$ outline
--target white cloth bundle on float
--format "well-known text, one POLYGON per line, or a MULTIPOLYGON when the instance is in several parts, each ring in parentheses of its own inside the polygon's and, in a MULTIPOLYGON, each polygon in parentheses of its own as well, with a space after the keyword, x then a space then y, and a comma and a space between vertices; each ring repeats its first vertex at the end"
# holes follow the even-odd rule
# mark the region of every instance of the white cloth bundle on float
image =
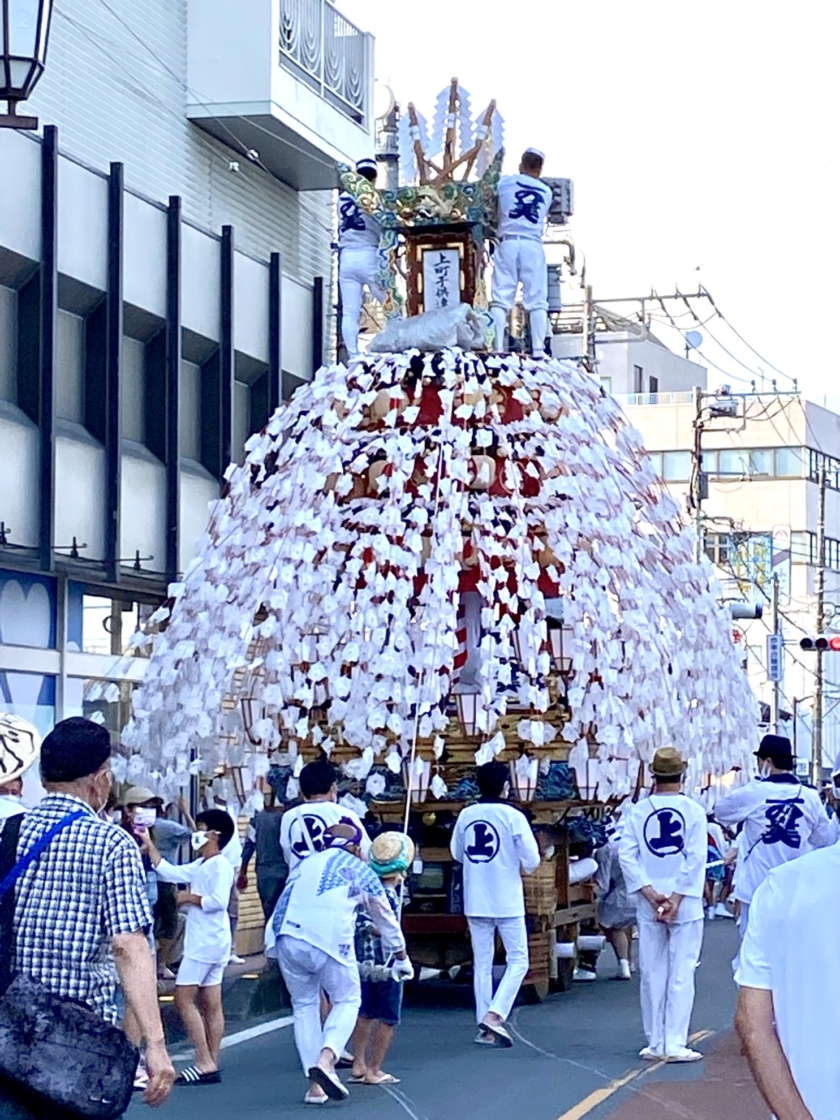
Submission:
POLYGON ((390 319, 381 333, 372 342, 368 350, 375 353, 397 353, 412 349, 424 351, 434 351, 449 347, 459 347, 466 350, 484 349, 486 344, 487 320, 467 303, 461 303, 456 306, 436 309, 413 317, 390 319))
POLYGON ((570 861, 569 868, 569 883, 573 885, 583 882, 593 877, 598 872, 598 865, 595 859, 591 858, 584 858, 570 861))

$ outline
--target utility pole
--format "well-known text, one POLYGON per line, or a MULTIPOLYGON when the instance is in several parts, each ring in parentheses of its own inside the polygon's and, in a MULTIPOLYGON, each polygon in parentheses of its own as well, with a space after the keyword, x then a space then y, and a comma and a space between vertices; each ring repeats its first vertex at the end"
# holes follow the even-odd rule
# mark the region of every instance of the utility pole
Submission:
MULTIPOLYGON (((826 468, 824 464, 819 468, 818 482, 819 492, 817 538, 816 605, 816 635, 822 635, 825 623, 825 569, 826 493, 826 468)), ((816 674, 813 715, 811 778, 813 784, 819 788, 822 760, 824 691, 824 651, 818 648, 817 653, 816 674)))
POLYGON ((700 387, 695 387, 695 416, 693 424, 694 445, 693 450, 693 483, 691 496, 696 534, 695 551, 695 560, 699 565, 704 554, 704 531, 702 507, 702 502, 707 496, 707 478, 702 466, 702 442, 703 422, 702 418, 703 402, 703 393, 700 387))
POLYGON ((773 576, 772 587, 772 632, 779 646, 779 653, 780 671, 774 679, 771 700, 771 725, 774 734, 778 735, 780 731, 780 716, 781 671, 783 673, 783 645, 780 632, 780 617, 779 602, 780 598, 779 577, 777 573, 773 576))

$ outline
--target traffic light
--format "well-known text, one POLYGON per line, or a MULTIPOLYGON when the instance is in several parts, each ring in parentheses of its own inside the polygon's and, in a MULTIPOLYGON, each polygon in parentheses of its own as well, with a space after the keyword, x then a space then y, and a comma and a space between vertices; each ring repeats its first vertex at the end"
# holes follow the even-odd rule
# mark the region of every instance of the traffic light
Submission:
POLYGON ((806 651, 814 652, 823 651, 832 651, 836 652, 840 651, 840 636, 820 636, 810 637, 805 637, 800 640, 800 648, 806 651))

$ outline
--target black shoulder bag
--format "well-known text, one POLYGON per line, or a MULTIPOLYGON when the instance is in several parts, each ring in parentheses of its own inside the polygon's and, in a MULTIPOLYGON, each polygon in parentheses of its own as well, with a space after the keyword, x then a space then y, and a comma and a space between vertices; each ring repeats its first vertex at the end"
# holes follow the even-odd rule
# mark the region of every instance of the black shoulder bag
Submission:
POLYGON ((41 983, 22 974, 14 974, 14 943, 15 883, 58 834, 86 813, 80 810, 65 817, 46 832, 18 862, 17 849, 23 813, 8 819, 3 826, 0 854, 0 992, 0 1077, 21 1091, 21 1097, 46 1106, 51 1105, 64 1116, 104 1120, 115 1120, 128 1110, 139 1054, 122 1030, 104 1021, 85 1003, 54 994, 41 983))

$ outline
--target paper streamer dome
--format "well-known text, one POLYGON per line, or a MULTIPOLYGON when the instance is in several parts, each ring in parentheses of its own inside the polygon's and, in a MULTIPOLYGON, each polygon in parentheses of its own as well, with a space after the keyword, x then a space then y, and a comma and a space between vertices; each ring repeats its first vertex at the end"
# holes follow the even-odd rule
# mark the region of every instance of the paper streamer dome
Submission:
POLYGON ((445 350, 437 354, 390 354, 323 369, 247 444, 245 464, 229 468, 224 496, 213 506, 209 527, 163 621, 144 683, 135 694, 133 720, 123 739, 143 756, 128 761, 135 781, 148 773, 165 792, 184 787, 193 773, 240 766, 254 780, 267 770, 266 750, 280 748, 300 767, 303 747, 339 750, 347 772, 363 780, 377 760, 396 772, 416 745, 415 765, 428 775, 431 762, 441 791, 441 759, 453 726, 454 693, 472 697, 476 713, 475 762, 487 761, 514 743, 534 757, 600 760, 600 796, 627 793, 656 747, 674 743, 701 772, 723 773, 747 762, 757 720, 756 705, 731 640, 731 623, 717 602, 710 563, 694 561, 695 537, 659 480, 636 432, 592 377, 568 362, 445 350), (559 690, 548 643, 549 617, 562 618, 570 665, 559 690))

